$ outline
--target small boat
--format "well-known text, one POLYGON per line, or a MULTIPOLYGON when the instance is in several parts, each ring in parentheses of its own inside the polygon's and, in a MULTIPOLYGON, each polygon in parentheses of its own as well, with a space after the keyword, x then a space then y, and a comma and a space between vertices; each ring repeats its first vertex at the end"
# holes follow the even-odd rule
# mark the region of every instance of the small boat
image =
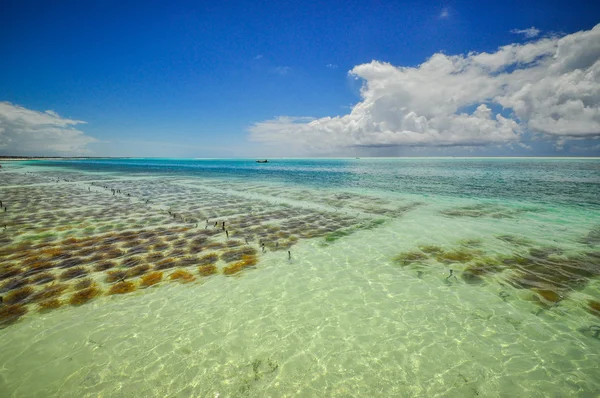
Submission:
POLYGON ((264 160, 256 160, 257 163, 268 163, 268 160, 266 159, 264 160))

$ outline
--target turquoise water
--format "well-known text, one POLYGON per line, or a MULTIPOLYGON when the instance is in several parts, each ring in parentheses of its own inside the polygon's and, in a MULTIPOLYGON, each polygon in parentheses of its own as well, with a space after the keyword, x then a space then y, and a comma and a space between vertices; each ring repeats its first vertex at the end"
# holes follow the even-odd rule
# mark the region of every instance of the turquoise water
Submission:
POLYGON ((3 396, 261 396, 545 396, 597 396, 600 388, 600 159, 423 159, 274 159, 266 165, 247 160, 128 159, 18 162, 5 164, 0 175, 0 199, 8 209, 2 215, 1 293, 4 299, 0 345, 0 390, 3 396), (162 272, 162 281, 148 287, 146 278, 153 272, 162 272), (96 292, 80 302, 74 299, 81 292, 96 292), (127 294, 110 294, 127 287, 127 294))

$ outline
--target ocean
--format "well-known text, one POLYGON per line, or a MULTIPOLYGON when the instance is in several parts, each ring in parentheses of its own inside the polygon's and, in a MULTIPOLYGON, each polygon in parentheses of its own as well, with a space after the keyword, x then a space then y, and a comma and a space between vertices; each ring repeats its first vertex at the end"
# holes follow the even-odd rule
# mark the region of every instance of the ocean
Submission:
POLYGON ((284 397, 288 396, 317 397, 516 397, 595 397, 600 390, 600 158, 353 158, 349 159, 269 159, 269 163, 256 163, 254 159, 105 159, 4 162, 0 174, 1 226, 0 273, 0 397, 284 397))

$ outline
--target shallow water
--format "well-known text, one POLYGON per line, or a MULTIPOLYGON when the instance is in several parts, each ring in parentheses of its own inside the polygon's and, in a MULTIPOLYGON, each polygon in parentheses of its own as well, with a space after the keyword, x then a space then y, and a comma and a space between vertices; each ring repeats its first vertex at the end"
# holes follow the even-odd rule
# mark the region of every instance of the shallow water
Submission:
POLYGON ((236 396, 597 396, 600 388, 600 161, 595 159, 404 159, 274 160, 266 165, 247 160, 167 160, 129 159, 9 163, 0 171, 0 199, 8 209, 2 213, 1 293, 4 299, 0 347, 0 391, 3 396, 236 396), (87 279, 98 295, 76 303, 77 284, 87 279), (215 274, 204 276, 198 268, 208 253, 216 254, 215 274), (65 285, 52 299, 59 308, 40 310, 50 300, 39 292, 65 285), (162 281, 144 289, 143 279, 153 272, 163 272, 162 281), (132 293, 108 294, 127 283, 132 293), (28 311, 10 317, 7 309, 28 311), (171 280, 170 275, 181 270, 182 279, 171 280))

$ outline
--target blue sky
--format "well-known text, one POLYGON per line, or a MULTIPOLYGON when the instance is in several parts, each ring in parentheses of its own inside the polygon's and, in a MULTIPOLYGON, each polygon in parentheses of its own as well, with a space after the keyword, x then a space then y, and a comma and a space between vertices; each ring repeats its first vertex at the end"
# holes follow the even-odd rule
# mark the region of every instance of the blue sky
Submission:
MULTIPOLYGON (((553 48, 561 48, 560 39, 581 32, 590 32, 600 20, 600 3, 590 1, 468 2, 409 2, 397 1, 283 2, 25 1, 3 1, 3 21, 0 25, 0 101, 4 101, 4 116, 0 116, 0 154, 84 154, 102 156, 173 156, 182 157, 412 155, 600 155, 599 131, 595 131, 600 97, 594 80, 580 82, 588 91, 569 94, 592 113, 588 125, 571 127, 574 121, 564 118, 559 125, 549 126, 537 113, 518 108, 517 93, 491 92, 485 97, 469 94, 461 107, 440 115, 423 109, 417 87, 407 95, 402 85, 410 83, 401 68, 414 68, 416 83, 423 76, 446 85, 443 75, 423 75, 428 70, 442 71, 444 62, 422 66, 436 54, 468 56, 470 52, 495 54, 501 46, 514 45, 518 54, 522 45, 554 40, 553 48), (482 118, 453 119, 460 112, 473 113, 483 103, 482 118), (516 128, 496 119, 496 113, 520 124, 516 128), (37 112, 53 120, 31 122, 37 112), (456 128, 471 130, 467 138, 456 128)), ((565 70, 556 76, 572 79, 575 72, 593 70, 598 53, 586 50, 596 35, 581 37, 583 49, 578 59, 593 58, 581 68, 565 70)), ((554 71, 551 52, 538 50, 548 60, 527 78, 535 84, 543 80, 541 69, 554 71)), ((487 78, 521 68, 525 61, 519 60, 494 72, 485 64, 487 78)), ((433 99, 448 98, 450 90, 431 94, 433 99)), ((501 84, 519 85, 513 80, 501 84)))

